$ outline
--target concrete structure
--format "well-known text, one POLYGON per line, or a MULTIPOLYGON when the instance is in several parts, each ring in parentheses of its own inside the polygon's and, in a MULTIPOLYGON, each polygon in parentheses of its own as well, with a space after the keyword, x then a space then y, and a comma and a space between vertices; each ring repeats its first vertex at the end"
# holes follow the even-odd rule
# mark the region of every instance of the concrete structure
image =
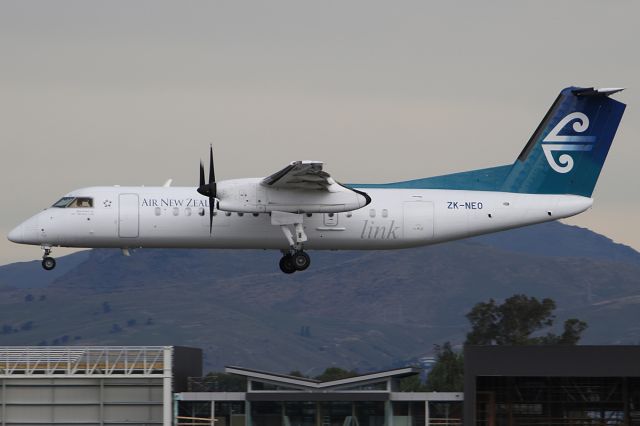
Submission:
POLYGON ((465 350, 465 393, 464 421, 465 425, 578 425, 640 425, 640 346, 467 346, 465 350))
POLYGON ((185 389, 188 376, 202 375, 202 355, 199 349, 163 346, 124 347, 120 346, 98 347, 0 347, 0 426, 27 425, 159 425, 170 426, 172 418, 172 392, 185 389))
POLYGON ((235 367, 227 367, 225 372, 246 378, 246 392, 185 392, 176 394, 176 425, 209 425, 226 426, 421 426, 433 424, 448 425, 461 425, 462 393, 430 392, 399 392, 400 379, 420 374, 418 369, 410 367, 368 374, 350 378, 325 382, 309 379, 235 367))

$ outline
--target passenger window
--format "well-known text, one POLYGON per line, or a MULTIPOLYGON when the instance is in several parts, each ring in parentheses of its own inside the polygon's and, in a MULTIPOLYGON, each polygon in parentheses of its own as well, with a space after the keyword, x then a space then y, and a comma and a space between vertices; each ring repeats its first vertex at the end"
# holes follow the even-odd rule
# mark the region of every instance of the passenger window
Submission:
POLYGON ((179 209, 178 207, 174 207, 173 210, 173 214, 174 216, 178 216, 179 214, 179 209))
POLYGON ((386 218, 387 216, 388 218, 388 211, 387 209, 383 209, 382 212, 382 217, 386 218))
POLYGON ((351 216, 352 218, 352 213, 351 212, 347 212, 346 215, 346 217, 350 218, 351 216))
POLYGON ((204 208, 200 208, 198 212, 198 213, 200 216, 204 216, 205 214, 205 210, 204 208))
POLYGON ((369 215, 371 218, 375 218, 376 214, 376 213, 375 209, 370 209, 369 214, 369 215))
POLYGON ((192 209, 189 207, 188 206, 185 210, 186 217, 187 216, 191 216, 192 214, 192 209))
POLYGON ((242 217, 244 214, 245 213, 239 212, 236 214, 240 217, 242 217))
POLYGON ((231 212, 225 212, 225 216, 229 217, 230 215, 231 217, 231 212))
POLYGON ((255 217, 258 217, 259 215, 259 213, 253 213, 251 214, 255 217))
POLYGON ((155 214, 156 216, 160 216, 161 214, 161 208, 159 207, 155 207, 155 214))
POLYGON ((334 213, 330 213, 329 212, 328 217, 333 218, 334 217, 334 213))
POLYGON ((306 213, 307 218, 308 217, 312 217, 312 213, 306 213))

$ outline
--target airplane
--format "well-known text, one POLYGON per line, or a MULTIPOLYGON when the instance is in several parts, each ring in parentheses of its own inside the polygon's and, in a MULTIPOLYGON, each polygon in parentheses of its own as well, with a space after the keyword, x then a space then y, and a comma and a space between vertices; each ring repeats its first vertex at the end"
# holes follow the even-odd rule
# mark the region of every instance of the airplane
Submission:
POLYGON ((562 90, 513 164, 393 183, 370 184, 341 184, 325 171, 321 161, 295 161, 268 177, 216 181, 212 148, 210 148, 208 181, 201 161, 198 187, 171 187, 170 182, 160 187, 103 186, 78 189, 65 195, 48 208, 23 222, 8 234, 8 239, 16 243, 38 245, 44 250, 42 265, 45 270, 53 270, 57 263, 51 255, 53 247, 120 248, 126 256, 135 248, 189 248, 274 249, 282 252, 278 267, 286 274, 307 270, 311 261, 306 250, 389 250, 428 245, 570 217, 593 207, 592 193, 626 106, 609 96, 624 89, 568 87, 562 90))

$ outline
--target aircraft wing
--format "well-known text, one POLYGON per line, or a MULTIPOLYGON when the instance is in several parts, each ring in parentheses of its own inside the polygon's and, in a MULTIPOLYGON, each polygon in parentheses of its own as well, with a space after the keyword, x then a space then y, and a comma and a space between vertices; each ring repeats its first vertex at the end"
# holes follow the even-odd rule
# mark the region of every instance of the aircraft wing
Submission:
POLYGON ((323 162, 317 161, 294 161, 281 170, 263 179, 261 184, 268 187, 287 189, 295 189, 316 190, 334 192, 332 186, 335 187, 336 183, 332 177, 328 173, 323 170, 323 162))

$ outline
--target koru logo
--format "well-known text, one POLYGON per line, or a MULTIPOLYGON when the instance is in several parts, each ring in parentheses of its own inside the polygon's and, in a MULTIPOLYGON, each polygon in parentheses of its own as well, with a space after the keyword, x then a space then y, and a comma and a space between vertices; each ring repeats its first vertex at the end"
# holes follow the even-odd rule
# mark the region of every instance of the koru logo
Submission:
POLYGON ((573 169, 574 163, 573 157, 568 154, 562 154, 558 157, 557 162, 552 153, 555 151, 591 151, 596 141, 595 136, 575 135, 559 135, 560 131, 571 122, 575 120, 572 127, 576 133, 583 133, 589 128, 589 119, 584 113, 578 112, 573 112, 564 117, 549 133, 543 141, 541 145, 548 163, 553 170, 559 173, 568 173, 573 169))

